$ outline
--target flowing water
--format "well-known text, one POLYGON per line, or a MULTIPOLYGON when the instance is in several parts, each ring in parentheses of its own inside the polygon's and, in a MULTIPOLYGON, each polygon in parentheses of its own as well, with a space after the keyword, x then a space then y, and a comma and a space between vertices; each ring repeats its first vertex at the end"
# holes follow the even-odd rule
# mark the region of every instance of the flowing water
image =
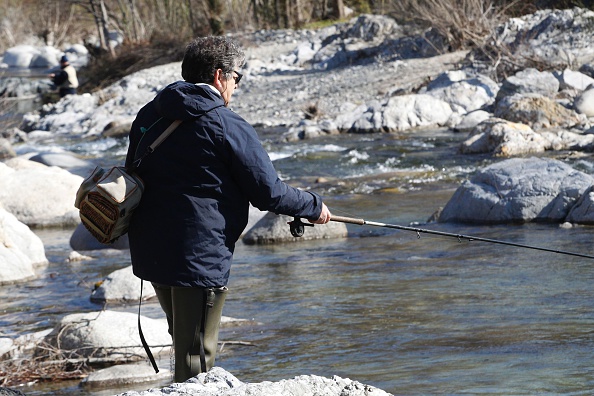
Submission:
MULTIPOLYGON (((222 328, 220 340, 225 343, 216 362, 244 382, 276 381, 304 374, 349 378, 398 394, 480 394, 503 395, 532 394, 592 394, 594 387, 594 289, 594 260, 487 243, 375 227, 349 225, 349 238, 261 246, 237 245, 224 315, 253 320, 248 326, 222 328), (237 345, 231 341, 242 341, 253 345, 237 345)), ((278 131, 259 131, 282 178, 297 186, 308 186, 323 193, 332 213, 388 223, 407 225, 414 223, 426 228, 594 255, 591 242, 594 232, 591 227, 560 228, 549 224, 474 226, 455 224, 423 224, 438 207, 444 206, 460 182, 481 167, 497 160, 484 156, 460 156, 455 147, 465 137, 444 129, 395 135, 381 134, 332 136, 307 142, 277 143, 278 131)), ((0 328, 4 335, 13 336, 50 328, 65 314, 102 309, 88 300, 94 283, 114 270, 130 265, 128 252, 97 252, 95 260, 68 264, 70 230, 35 230, 45 243, 49 266, 39 269, 39 279, 20 284, 0 287, 0 328)), ((68 140, 45 142, 45 147, 64 147, 91 158, 100 156, 104 162, 121 161, 127 143, 110 139, 87 143, 68 140)), ((20 389, 30 395, 114 395, 128 388, 93 391, 81 389, 76 381, 26 386, 20 389)), ((162 315, 155 301, 143 305, 143 314, 157 318, 162 315)), ((588 158, 573 160, 574 167, 592 174, 592 162, 588 158)), ((136 312, 136 304, 108 308, 136 312)))

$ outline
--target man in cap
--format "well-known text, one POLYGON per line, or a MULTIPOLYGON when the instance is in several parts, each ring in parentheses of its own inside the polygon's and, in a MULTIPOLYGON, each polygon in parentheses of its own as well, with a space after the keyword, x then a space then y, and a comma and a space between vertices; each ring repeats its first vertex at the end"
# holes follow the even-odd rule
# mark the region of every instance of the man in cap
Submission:
POLYGON ((59 89, 59 93, 60 97, 72 94, 76 94, 76 89, 79 85, 75 68, 70 64, 66 54, 60 58, 60 66, 61 70, 54 74, 49 74, 55 87, 59 89))

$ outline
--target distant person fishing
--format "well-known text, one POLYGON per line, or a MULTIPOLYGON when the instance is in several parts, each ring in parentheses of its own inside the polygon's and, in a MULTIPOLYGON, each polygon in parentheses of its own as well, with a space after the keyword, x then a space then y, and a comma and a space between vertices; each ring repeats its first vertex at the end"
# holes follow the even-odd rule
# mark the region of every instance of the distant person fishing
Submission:
POLYGON ((68 95, 74 95, 77 93, 76 90, 79 84, 78 82, 77 73, 75 69, 69 62, 68 56, 63 55, 60 60, 60 66, 61 70, 59 72, 50 74, 49 76, 54 84, 54 89, 58 89, 60 97, 61 98, 68 95))

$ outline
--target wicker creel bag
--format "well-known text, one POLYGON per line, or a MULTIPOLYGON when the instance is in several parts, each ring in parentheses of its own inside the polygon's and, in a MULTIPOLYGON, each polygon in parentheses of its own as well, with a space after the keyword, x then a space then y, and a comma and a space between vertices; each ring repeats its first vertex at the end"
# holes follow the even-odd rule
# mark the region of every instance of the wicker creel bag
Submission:
POLYGON ((75 207, 79 209, 79 213, 83 226, 100 242, 106 244, 112 243, 128 231, 131 215, 139 204, 144 190, 144 184, 140 177, 135 173, 135 169, 144 157, 149 154, 180 124, 182 120, 176 120, 149 146, 143 156, 135 161, 135 166, 130 169, 122 166, 118 166, 106 169, 99 166, 83 181, 76 194, 75 207))

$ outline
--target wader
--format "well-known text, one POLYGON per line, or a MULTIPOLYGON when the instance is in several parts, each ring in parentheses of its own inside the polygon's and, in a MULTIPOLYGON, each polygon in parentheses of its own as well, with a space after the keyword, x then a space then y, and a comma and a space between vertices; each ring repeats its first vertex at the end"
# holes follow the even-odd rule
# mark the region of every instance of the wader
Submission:
POLYGON ((161 306, 167 317, 169 332, 172 336, 174 349, 175 365, 175 382, 183 382, 190 378, 207 371, 214 366, 218 341, 219 327, 227 291, 226 287, 216 288, 174 287, 152 283, 161 306))

